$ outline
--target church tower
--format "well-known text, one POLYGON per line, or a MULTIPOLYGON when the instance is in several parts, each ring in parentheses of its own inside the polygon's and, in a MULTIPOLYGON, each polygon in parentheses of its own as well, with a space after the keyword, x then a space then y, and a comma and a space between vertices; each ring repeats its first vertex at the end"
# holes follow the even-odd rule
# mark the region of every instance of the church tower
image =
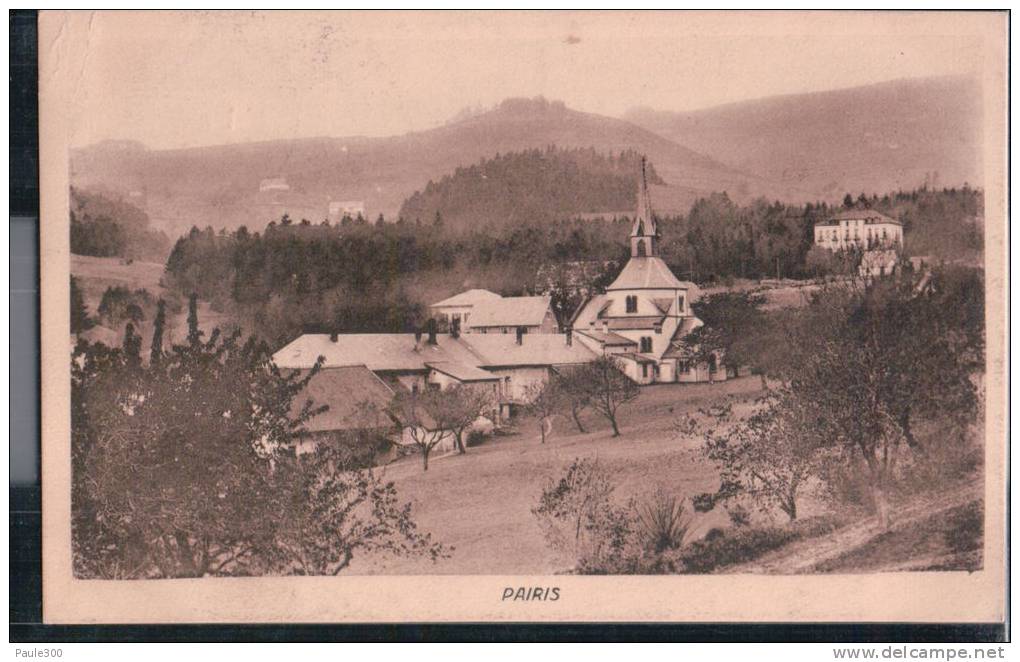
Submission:
POLYGON ((657 255, 657 243, 659 236, 658 229, 652 214, 646 176, 646 159, 642 156, 637 203, 637 213, 630 237, 632 258, 647 257, 653 257, 657 255))

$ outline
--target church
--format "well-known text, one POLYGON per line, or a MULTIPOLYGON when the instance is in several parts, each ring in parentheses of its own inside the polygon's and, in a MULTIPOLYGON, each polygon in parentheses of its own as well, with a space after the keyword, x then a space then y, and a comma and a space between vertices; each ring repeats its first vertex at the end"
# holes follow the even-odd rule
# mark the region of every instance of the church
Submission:
POLYGON ((678 280, 658 254, 659 232, 651 208, 643 159, 636 216, 630 236, 631 258, 604 294, 594 295, 578 308, 570 324, 576 339, 598 354, 613 356, 627 375, 639 384, 725 380, 726 372, 717 358, 706 365, 694 365, 685 360, 684 337, 703 323, 693 313, 691 306, 697 295, 697 287, 694 283, 678 280))

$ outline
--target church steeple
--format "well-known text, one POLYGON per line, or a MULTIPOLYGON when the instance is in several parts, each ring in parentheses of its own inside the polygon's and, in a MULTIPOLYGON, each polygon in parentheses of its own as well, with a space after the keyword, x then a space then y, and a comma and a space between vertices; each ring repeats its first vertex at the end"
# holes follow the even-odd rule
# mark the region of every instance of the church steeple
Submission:
POLYGON ((646 175, 646 159, 642 156, 640 178, 638 184, 637 206, 635 222, 630 236, 632 257, 651 257, 656 255, 659 235, 656 223, 652 213, 646 175))

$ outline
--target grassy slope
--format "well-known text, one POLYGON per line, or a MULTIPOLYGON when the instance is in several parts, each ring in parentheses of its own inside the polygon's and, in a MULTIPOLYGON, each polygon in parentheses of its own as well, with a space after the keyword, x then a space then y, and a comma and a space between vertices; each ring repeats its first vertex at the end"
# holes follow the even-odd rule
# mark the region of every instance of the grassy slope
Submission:
MULTIPOLYGON (((671 431, 672 422, 681 414, 729 398, 743 403, 757 394, 760 383, 756 376, 713 385, 662 385, 643 388, 640 399, 621 408, 621 438, 612 438, 607 424, 591 415, 584 417, 589 433, 580 435, 569 419, 556 419, 553 433, 544 446, 540 444, 534 421, 523 421, 517 435, 492 439, 462 456, 451 455, 432 462, 427 473, 422 472, 419 456, 412 455, 382 469, 386 478, 395 482, 401 499, 412 502, 415 522, 441 542, 456 547, 451 557, 434 565, 427 560, 359 557, 352 562, 351 573, 434 574, 486 574, 553 573, 571 568, 573 560, 549 549, 531 512, 546 481, 560 474, 575 457, 595 457, 612 471, 617 487, 615 496, 622 501, 652 493, 658 487, 688 495, 716 488, 717 474, 698 454, 699 439, 677 439, 671 431)), ((697 536, 726 522, 722 514, 713 513, 699 522, 697 536)))

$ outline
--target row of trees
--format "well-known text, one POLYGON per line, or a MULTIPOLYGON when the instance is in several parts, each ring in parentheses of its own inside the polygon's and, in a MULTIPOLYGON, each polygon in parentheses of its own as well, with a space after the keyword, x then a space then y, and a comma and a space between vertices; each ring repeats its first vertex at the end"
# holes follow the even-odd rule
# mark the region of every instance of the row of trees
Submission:
MULTIPOLYGON (((348 567, 355 555, 370 551, 439 557, 448 551, 416 528, 409 505, 400 503, 393 484, 384 482, 342 445, 323 447, 318 453, 297 455, 296 443, 307 435, 306 422, 326 409, 306 401, 293 413, 292 404, 322 362, 301 378, 277 370, 265 344, 214 331, 207 339, 199 328, 196 299, 190 298, 187 339, 180 345, 163 347, 166 307, 159 301, 147 362, 143 358, 142 340, 128 322, 122 348, 79 341, 72 355, 72 492, 74 569, 76 576, 125 579, 217 575, 336 574, 348 567)), ((369 443, 355 435, 350 444, 369 443)))

